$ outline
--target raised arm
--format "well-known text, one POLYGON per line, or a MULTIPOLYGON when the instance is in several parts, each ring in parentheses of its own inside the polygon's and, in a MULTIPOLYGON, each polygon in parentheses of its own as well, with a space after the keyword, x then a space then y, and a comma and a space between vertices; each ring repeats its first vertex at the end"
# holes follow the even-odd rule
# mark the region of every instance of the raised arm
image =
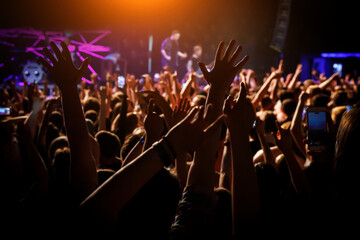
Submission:
POLYGON ((260 198, 256 175, 255 173, 249 141, 249 134, 255 119, 255 113, 252 104, 246 98, 246 92, 244 83, 241 83, 239 98, 235 101, 229 98, 226 101, 224 107, 224 113, 228 116, 225 120, 230 132, 232 155, 232 207, 233 229, 233 234, 236 238, 240 237, 244 227, 249 226, 246 224, 252 224, 257 223, 260 212, 260 198))
POLYGON ((117 224, 118 213, 127 203, 140 189, 147 182, 159 171, 165 166, 168 167, 173 161, 174 157, 181 153, 193 150, 211 129, 204 118, 198 115, 200 109, 193 109, 181 122, 174 127, 165 135, 163 139, 155 143, 138 157, 119 170, 107 181, 92 193, 81 205, 82 210, 84 214, 100 223, 113 225, 117 224))
POLYGON ((268 163, 272 165, 276 170, 278 169, 277 165, 275 161, 275 158, 273 154, 267 141, 266 142, 265 134, 264 123, 261 119, 257 118, 256 121, 256 131, 259 138, 260 144, 263 150, 264 160, 265 163, 268 163))
POLYGON ((322 90, 326 88, 330 85, 332 81, 339 77, 339 72, 338 72, 336 73, 335 73, 327 79, 319 84, 319 88, 322 90))
POLYGON ((50 44, 56 56, 56 58, 52 55, 48 48, 43 48, 46 55, 51 61, 52 65, 44 59, 40 58, 43 64, 49 71, 51 76, 61 91, 62 97, 62 105, 64 114, 65 126, 70 148, 70 155, 71 159, 70 168, 70 182, 76 190, 78 194, 79 200, 86 198, 89 194, 95 190, 98 184, 96 168, 94 159, 91 153, 88 128, 87 128, 78 92, 77 85, 84 73, 91 58, 86 58, 78 70, 74 65, 70 53, 65 43, 61 41, 62 53, 54 42, 51 42, 50 44))
POLYGON ((289 171, 292 183, 296 191, 304 196, 309 198, 311 195, 311 189, 307 178, 304 172, 299 164, 296 159, 292 149, 292 139, 290 131, 281 128, 278 122, 276 122, 278 130, 277 134, 273 133, 276 144, 280 149, 283 153, 285 157, 289 171))
POLYGON ((302 115, 305 105, 306 101, 309 97, 310 95, 303 91, 299 96, 299 98, 297 106, 291 123, 290 130, 296 144, 305 157, 306 155, 305 145, 303 141, 304 139, 303 132, 302 119, 302 115))
POLYGON ((295 72, 290 82, 287 87, 287 88, 291 90, 295 89, 296 85, 296 82, 302 70, 302 65, 300 64, 298 64, 295 72))

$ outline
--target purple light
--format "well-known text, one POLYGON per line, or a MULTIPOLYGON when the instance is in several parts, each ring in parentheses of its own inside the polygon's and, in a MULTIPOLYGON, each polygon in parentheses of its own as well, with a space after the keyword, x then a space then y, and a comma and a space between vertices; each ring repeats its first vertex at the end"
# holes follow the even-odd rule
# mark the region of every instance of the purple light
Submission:
POLYGON ((4 81, 4 82, 14 77, 12 76, 14 75, 10 75, 2 81, 4 81))
POLYGON ((24 86, 24 82, 18 82, 17 85, 20 86, 24 86))
POLYGON ((82 76, 82 80, 88 82, 86 83, 90 84, 93 83, 89 80, 83 77, 82 76))
POLYGON ((338 52, 340 53, 321 53, 321 57, 326 58, 344 58, 353 57, 360 58, 360 53, 344 53, 338 52))
MULTIPOLYGON (((89 69, 92 73, 97 75, 97 72, 92 68, 90 64, 88 66, 89 69)), ((79 52, 76 52, 77 56, 82 60, 80 61, 84 61, 85 60, 84 57, 83 58, 79 52)), ((98 77, 99 79, 99 76, 98 77)))

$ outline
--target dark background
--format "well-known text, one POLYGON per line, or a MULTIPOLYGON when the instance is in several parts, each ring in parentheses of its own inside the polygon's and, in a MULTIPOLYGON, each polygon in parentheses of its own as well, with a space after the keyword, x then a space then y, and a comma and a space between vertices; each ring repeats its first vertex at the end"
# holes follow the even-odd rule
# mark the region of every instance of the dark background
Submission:
MULTIPOLYGON (((244 46, 244 54, 250 55, 250 62, 246 65, 260 72, 269 71, 270 66, 275 66, 280 56, 278 52, 270 48, 278 6, 278 0, 240 0, 236 1, 218 0, 199 1, 181 0, 134 0, 124 1, 108 0, 94 1, 90 0, 36 1, 9 0, 0 2, 0 28, 30 27, 43 30, 66 31, 93 30, 111 30, 111 34, 100 43, 111 47, 112 51, 118 51, 129 61, 129 72, 139 75, 147 70, 147 53, 148 39, 150 35, 154 35, 153 64, 153 71, 160 71, 160 45, 162 40, 169 35, 173 29, 178 29, 181 33, 180 45, 182 50, 191 55, 193 45, 198 44, 203 45, 205 61, 210 61, 220 40, 229 41, 232 37, 244 46)), ((293 0, 287 37, 283 51, 286 71, 294 71, 303 54, 327 52, 360 52, 358 36, 360 17, 356 5, 356 1, 293 0)), ((5 53, 1 53, 2 57, 7 57, 5 53)))

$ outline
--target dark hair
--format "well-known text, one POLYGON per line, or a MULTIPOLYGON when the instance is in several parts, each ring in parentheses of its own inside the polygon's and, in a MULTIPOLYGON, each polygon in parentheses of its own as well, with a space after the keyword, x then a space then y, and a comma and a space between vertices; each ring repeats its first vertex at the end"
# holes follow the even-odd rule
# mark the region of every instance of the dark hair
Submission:
POLYGON ((49 118, 49 122, 53 123, 58 129, 60 132, 63 128, 63 117, 61 113, 57 111, 54 111, 50 114, 49 118))
POLYGON ((121 148, 120 155, 121 160, 124 161, 126 157, 131 150, 137 143, 145 134, 145 132, 144 128, 140 127, 137 127, 133 132, 133 133, 127 136, 121 148))
POLYGON ((292 117, 295 111, 297 106, 297 102, 293 99, 288 98, 283 101, 282 102, 282 107, 284 111, 285 114, 290 118, 292 117))
POLYGON ((261 117, 264 122, 265 133, 266 132, 268 133, 277 132, 276 121, 276 117, 273 113, 272 111, 264 111, 261 117))
POLYGON ((320 94, 316 94, 316 95, 312 97, 312 106, 317 107, 324 107, 325 107, 325 109, 330 101, 330 97, 328 95, 321 93, 320 94))
POLYGON ((342 106, 346 105, 348 101, 348 97, 346 92, 344 91, 337 91, 334 95, 333 99, 335 106, 342 106))
POLYGON ((48 149, 48 156, 51 161, 54 157, 56 150, 60 148, 69 147, 69 145, 68 140, 66 136, 60 136, 56 138, 55 138, 51 143, 48 149))
POLYGON ((84 106, 84 112, 87 112, 89 110, 93 110, 97 112, 98 113, 99 113, 100 107, 100 102, 97 98, 93 97, 89 97, 85 102, 83 108, 84 106))
POLYGON ((53 176, 58 183, 68 184, 70 179, 70 153, 69 148, 65 147, 66 148, 59 148, 55 151, 53 160, 52 161, 53 176))
POLYGON ((84 115, 85 117, 85 118, 89 119, 95 124, 97 122, 98 114, 95 110, 90 110, 86 111, 84 115))
POLYGON ((285 99, 294 99, 294 92, 291 90, 286 89, 282 89, 278 91, 278 97, 282 103, 285 99))
MULTIPOLYGON (((47 127, 46 135, 45 137, 46 147, 45 145, 46 150, 49 150, 49 148, 53 140, 60 136, 59 130, 53 123, 49 123, 47 127)), ((51 158, 48 160, 52 160, 51 158)))
POLYGON ((94 123, 91 119, 87 118, 85 119, 88 130, 91 135, 94 136, 95 132, 95 127, 94 123))
POLYGON ((269 95, 265 96, 264 96, 261 101, 261 107, 265 110, 269 110, 273 108, 274 107, 273 102, 269 95))
POLYGON ((95 136, 99 144, 100 148, 100 153, 105 157, 115 157, 119 154, 120 148, 120 141, 117 135, 108 131, 102 130, 103 131, 99 131, 95 136))
POLYGON ((360 140, 359 136, 360 132, 360 107, 354 107, 353 109, 343 115, 338 131, 335 152, 334 168, 335 178, 335 195, 336 199, 339 204, 337 207, 339 207, 343 213, 357 211, 353 208, 359 209, 358 203, 359 199, 359 191, 358 189, 360 181, 358 173, 360 165, 360 156, 358 152, 358 149, 360 145, 360 140))

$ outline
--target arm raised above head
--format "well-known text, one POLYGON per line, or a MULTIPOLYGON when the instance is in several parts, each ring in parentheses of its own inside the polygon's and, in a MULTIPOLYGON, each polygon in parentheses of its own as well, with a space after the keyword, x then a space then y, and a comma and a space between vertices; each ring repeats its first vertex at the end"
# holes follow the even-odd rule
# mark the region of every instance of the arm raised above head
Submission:
POLYGON ((70 173, 71 183, 76 190, 80 201, 88 196, 91 192, 95 190, 98 184, 97 177, 96 167, 94 158, 91 153, 88 128, 87 128, 77 87, 89 63, 90 58, 85 59, 80 68, 76 68, 72 60, 70 52, 64 42, 61 42, 62 52, 54 42, 51 42, 50 45, 55 54, 55 57, 48 48, 44 48, 45 55, 49 58, 52 64, 40 57, 40 60, 50 73, 50 76, 61 90, 62 96, 62 105, 64 114, 65 126, 70 148, 71 163, 70 164, 70 173))

